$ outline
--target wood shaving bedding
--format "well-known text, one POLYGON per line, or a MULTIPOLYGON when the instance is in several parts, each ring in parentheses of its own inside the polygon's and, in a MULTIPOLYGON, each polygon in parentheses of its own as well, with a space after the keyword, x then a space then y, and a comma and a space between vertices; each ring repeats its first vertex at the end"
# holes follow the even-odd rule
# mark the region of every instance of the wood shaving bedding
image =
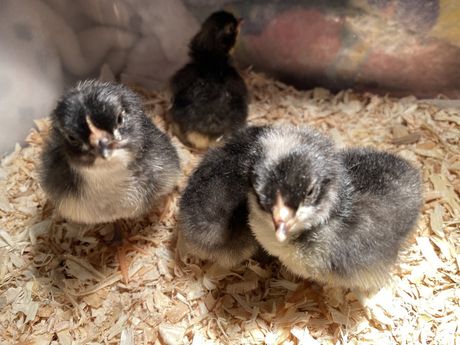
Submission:
MULTIPOLYGON (((49 124, 47 119, 39 120, 27 138, 28 147, 16 146, 14 151, 2 160, 0 170, 0 327, 1 344, 238 344, 460 344, 460 288, 460 109, 446 107, 438 108, 434 102, 422 102, 412 97, 400 99, 343 91, 335 95, 322 88, 301 91, 248 71, 246 77, 252 96, 249 121, 253 124, 280 123, 309 124, 332 136, 340 147, 358 145, 373 146, 400 154, 423 170, 425 204, 416 232, 410 239, 393 274, 393 283, 376 297, 371 320, 367 318, 355 295, 346 291, 336 291, 294 277, 277 263, 266 264, 250 261, 230 271, 213 264, 192 258, 182 263, 175 249, 176 234, 175 225, 179 197, 189 175, 200 159, 200 155, 187 149, 177 139, 172 138, 181 156, 183 175, 176 190, 168 202, 170 208, 166 213, 159 210, 139 220, 127 222, 131 240, 144 252, 130 253, 129 284, 124 284, 109 243, 112 235, 111 225, 85 226, 68 223, 55 216, 37 182, 37 163, 49 124)), ((149 114, 160 128, 166 130, 163 117, 169 105, 167 92, 151 93, 142 91, 149 114)))

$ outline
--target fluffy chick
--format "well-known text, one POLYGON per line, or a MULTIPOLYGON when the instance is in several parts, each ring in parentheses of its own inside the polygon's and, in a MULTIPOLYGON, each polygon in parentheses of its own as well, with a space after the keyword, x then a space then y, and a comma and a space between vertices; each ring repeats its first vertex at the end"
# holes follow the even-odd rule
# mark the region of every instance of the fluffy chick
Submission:
POLYGON ((168 113, 167 118, 172 124, 173 133, 185 144, 197 149, 205 149, 216 144, 216 140, 233 132, 237 129, 245 125, 248 111, 248 92, 245 82, 233 65, 230 53, 236 42, 241 21, 228 12, 220 11, 214 13, 206 19, 200 30, 193 38, 190 44, 190 62, 177 72, 173 77, 170 84, 172 95, 172 107, 168 113))
POLYGON ((249 172, 256 158, 253 143, 265 128, 261 127, 253 127, 248 129, 236 132, 223 147, 211 149, 189 179, 188 184, 181 198, 178 220, 179 224, 178 246, 180 251, 190 252, 203 259, 209 259, 225 267, 232 267, 253 256, 260 248, 249 228, 248 219, 247 195, 250 188, 249 172))
POLYGON ((52 127, 49 139, 42 155, 41 184, 61 216, 74 222, 90 224, 113 221, 122 218, 131 218, 139 216, 151 210, 153 202, 160 196, 168 193, 173 189, 179 175, 179 161, 178 156, 168 137, 157 128, 143 111, 140 100, 134 93, 122 85, 95 81, 85 81, 64 94, 51 116, 52 127))
POLYGON ((291 271, 295 274, 337 287, 349 288, 373 293, 380 289, 388 279, 391 266, 395 261, 402 243, 415 225, 420 212, 422 201, 420 173, 406 161, 392 154, 369 149, 354 149, 338 151, 329 139, 310 128, 279 127, 265 132, 258 140, 261 151, 252 171, 253 191, 249 194, 250 225, 255 237, 267 252, 276 257, 291 271))
POLYGON ((91 80, 79 84, 64 94, 51 116, 52 128, 41 158, 40 182, 45 192, 61 216, 73 222, 91 224, 108 222, 141 216, 151 210, 154 202, 161 196, 172 191, 179 175, 179 161, 178 156, 168 137, 157 128, 143 111, 140 99, 131 91, 122 85, 91 80))

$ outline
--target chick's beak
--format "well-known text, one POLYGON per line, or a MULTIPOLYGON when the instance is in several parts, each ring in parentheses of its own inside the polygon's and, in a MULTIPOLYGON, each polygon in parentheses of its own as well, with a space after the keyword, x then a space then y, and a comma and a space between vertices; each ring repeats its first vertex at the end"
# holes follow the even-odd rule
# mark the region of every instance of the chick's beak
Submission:
POLYGON ((272 215, 273 221, 275 228, 275 236, 279 242, 284 242, 287 238, 287 236, 291 227, 292 221, 294 218, 295 214, 294 210, 286 206, 279 192, 276 197, 276 203, 272 210, 272 215))
POLYGON ((86 119, 90 132, 89 140, 91 145, 94 149, 102 158, 107 159, 111 157, 114 148, 114 144, 110 141, 113 141, 109 138, 111 137, 109 133, 103 130, 96 127, 89 116, 87 116, 86 119))
POLYGON ((237 34, 239 34, 241 29, 241 26, 244 20, 243 18, 238 18, 237 21, 236 30, 237 34))
POLYGON ((99 141, 97 147, 98 153, 103 157, 101 158, 107 159, 111 156, 112 152, 112 150, 108 141, 103 139, 99 141))

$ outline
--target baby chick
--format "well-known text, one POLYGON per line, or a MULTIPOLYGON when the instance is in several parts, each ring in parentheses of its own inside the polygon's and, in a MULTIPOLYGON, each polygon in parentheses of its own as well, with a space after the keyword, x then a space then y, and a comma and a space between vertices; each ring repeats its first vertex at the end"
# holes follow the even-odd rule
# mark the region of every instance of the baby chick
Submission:
POLYGON ((249 193, 250 225, 255 237, 268 253, 279 258, 284 265, 295 274, 337 287, 349 288, 372 293, 378 291, 388 279, 391 266, 395 261, 402 243, 415 225, 420 212, 422 201, 420 173, 406 161, 392 154, 369 149, 353 149, 337 151, 329 139, 310 128, 279 127, 264 132, 257 141, 261 151, 252 171, 252 181, 253 191, 249 193))
POLYGON ((248 92, 244 81, 232 64, 230 52, 235 45, 241 21, 228 12, 220 11, 212 14, 203 24, 200 31, 194 36, 190 44, 190 62, 177 72, 171 80, 172 106, 167 116, 172 125, 173 132, 184 144, 201 150, 215 145, 217 140, 245 125, 248 111, 248 92))
POLYGON ((261 127, 252 127, 245 130, 237 131, 223 147, 215 148, 208 151, 203 160, 189 179, 188 184, 181 198, 178 221, 179 225, 178 247, 180 252, 189 252, 203 259, 209 259, 225 267, 233 267, 254 255, 260 247, 253 237, 248 225, 247 195, 250 188, 249 173, 255 159, 253 143, 265 128, 261 127))
POLYGON ((73 222, 91 224, 116 221, 121 219, 138 217, 150 211, 154 203, 159 197, 172 191, 179 176, 179 161, 178 156, 168 137, 157 128, 143 111, 141 102, 134 92, 121 85, 90 80, 81 83, 64 94, 51 116, 52 126, 50 135, 43 151, 40 178, 42 187, 60 215, 73 222))

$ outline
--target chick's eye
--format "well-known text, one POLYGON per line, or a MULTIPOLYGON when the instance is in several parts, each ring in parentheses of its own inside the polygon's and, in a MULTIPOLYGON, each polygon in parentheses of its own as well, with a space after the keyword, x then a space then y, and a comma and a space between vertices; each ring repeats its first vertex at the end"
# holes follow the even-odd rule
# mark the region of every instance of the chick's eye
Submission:
POLYGON ((314 187, 312 185, 307 191, 306 195, 310 197, 313 195, 314 191, 314 187))
POLYGON ((66 138, 68 142, 72 145, 76 145, 80 142, 79 141, 75 136, 71 135, 66 135, 66 138))
POLYGON ((118 114, 117 119, 117 125, 120 126, 124 123, 124 118, 125 112, 123 111, 122 113, 118 114))
POLYGON ((225 33, 227 34, 231 34, 233 33, 235 29, 233 24, 230 24, 226 26, 225 29, 225 33))

